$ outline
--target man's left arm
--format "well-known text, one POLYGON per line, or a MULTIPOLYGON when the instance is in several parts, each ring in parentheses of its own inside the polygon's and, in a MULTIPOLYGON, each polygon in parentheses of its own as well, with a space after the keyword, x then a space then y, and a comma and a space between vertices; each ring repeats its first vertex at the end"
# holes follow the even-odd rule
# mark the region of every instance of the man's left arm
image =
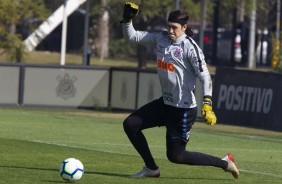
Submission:
POLYGON ((200 72, 199 73, 199 78, 202 85, 203 93, 203 104, 201 113, 206 122, 206 124, 211 125, 215 125, 217 120, 216 116, 212 108, 212 82, 210 74, 206 65, 205 63, 202 67, 204 71, 200 72))
POLYGON ((202 115, 205 120, 206 124, 211 125, 215 125, 217 120, 216 116, 212 108, 212 83, 211 76, 208 69, 205 61, 204 56, 200 48, 194 43, 192 48, 191 46, 190 51, 190 55, 192 64, 196 73, 199 78, 200 82, 202 86, 203 96, 203 106, 201 111, 202 115))

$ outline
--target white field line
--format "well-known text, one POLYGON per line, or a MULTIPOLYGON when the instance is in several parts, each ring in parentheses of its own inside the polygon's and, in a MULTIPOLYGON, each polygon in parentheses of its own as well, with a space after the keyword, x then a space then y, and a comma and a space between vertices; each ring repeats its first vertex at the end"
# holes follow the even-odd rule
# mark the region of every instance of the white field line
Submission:
MULTIPOLYGON (((271 141, 280 142, 282 142, 282 139, 280 137, 274 138, 268 137, 257 135, 242 135, 238 134, 240 135, 236 135, 236 137, 241 138, 245 138, 253 140, 271 141)), ((209 135, 216 136, 228 136, 228 134, 216 134, 208 133, 209 135)), ((199 130, 195 130, 195 132, 199 132, 206 133, 203 131, 199 130)), ((231 138, 232 137, 235 135, 231 134, 231 138)))
POLYGON ((192 149, 199 150, 207 150, 222 151, 234 151, 249 152, 265 152, 278 153, 282 153, 282 150, 270 150, 254 149, 238 149, 222 148, 194 148, 192 149))
MULTIPOLYGON (((34 140, 28 140, 29 142, 33 142, 38 143, 52 145, 66 147, 72 148, 76 148, 89 150, 102 152, 109 153, 119 154, 126 155, 135 156, 137 155, 122 152, 114 151, 107 151, 99 149, 95 149, 87 147, 79 146, 70 145, 62 143, 50 141, 34 140)), ((112 144, 107 144, 110 145, 112 144)), ((112 145, 114 145, 113 143, 112 145)))
POLYGON ((276 174, 264 172, 256 171, 249 170, 243 169, 239 169, 241 173, 242 172, 258 175, 261 175, 273 177, 282 178, 282 174, 276 174))
MULTIPOLYGON (((122 152, 112 151, 106 151, 98 149, 95 149, 87 147, 75 146, 65 144, 57 142, 48 141, 36 140, 28 140, 29 142, 33 142, 38 143, 51 145, 67 147, 73 148, 77 148, 90 150, 102 152, 109 153, 120 154, 125 155, 136 156, 135 154, 131 154, 122 152)), ((240 169, 239 168, 240 172, 251 173, 249 174, 260 175, 269 176, 271 177, 282 178, 282 174, 276 174, 264 172, 258 171, 249 170, 245 169, 240 169)), ((94 144, 98 145, 102 145, 121 146, 131 146, 133 145, 127 144, 121 144, 103 143, 95 143, 94 144)), ((269 151, 276 152, 280 152, 282 151, 268 150, 258 150, 261 151, 269 151)), ((249 150, 235 149, 233 150, 246 151, 255 151, 253 150, 249 150)), ((164 146, 149 146, 152 147, 160 147, 165 148, 164 146)), ((225 150, 223 149, 212 149, 215 150, 225 150)), ((157 158, 159 159, 164 159, 162 158, 157 158)), ((201 149, 203 148, 199 148, 197 149, 201 149)), ((154 157, 156 158, 158 157, 154 157)))
MULTIPOLYGON (((217 148, 198 148, 200 147, 195 148, 191 147, 192 149, 190 150, 203 150, 220 151, 234 151, 251 152, 265 152, 278 153, 282 153, 282 150, 274 150, 266 149, 268 150, 258 149, 243 149, 217 148)), ((89 148, 85 147, 73 146, 66 143, 63 143, 55 141, 51 141, 33 140, 29 140, 27 141, 34 142, 43 143, 53 145, 63 146, 70 147, 80 148, 89 149, 89 148)), ((133 147, 132 146, 131 144, 126 144, 108 143, 101 143, 89 142, 90 144, 95 145, 115 146, 129 147, 133 147)), ((149 145, 149 147, 156 148, 161 148, 165 149, 167 147, 163 146, 153 145, 149 145)), ((78 143, 76 142, 67 142, 70 143, 78 143)), ((91 149, 91 147, 90 150, 96 150, 97 152, 97 149, 91 149)), ((87 143, 86 141, 85 143, 87 143)))

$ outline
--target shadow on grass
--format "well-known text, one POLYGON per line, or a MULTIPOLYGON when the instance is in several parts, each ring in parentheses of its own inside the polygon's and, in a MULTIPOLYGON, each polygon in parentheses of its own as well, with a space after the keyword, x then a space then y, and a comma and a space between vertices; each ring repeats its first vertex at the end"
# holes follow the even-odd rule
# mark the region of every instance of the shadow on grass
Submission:
POLYGON ((43 170, 44 171, 45 170, 50 171, 54 171, 58 172, 60 170, 58 169, 44 168, 40 168, 30 167, 26 167, 14 166, 0 165, 0 167, 4 168, 8 168, 21 169, 36 170, 43 170))
MULTIPOLYGON (((226 181, 233 180, 235 179, 225 178, 227 179, 223 178, 215 178, 199 177, 188 177, 190 176, 184 177, 162 176, 159 178, 132 178, 133 179, 156 179, 167 180, 171 179, 176 180, 174 179, 179 180, 207 180, 222 181, 226 181)), ((97 175, 112 176, 116 177, 131 178, 131 177, 129 176, 131 175, 121 174, 114 173, 100 172, 85 172, 85 174, 93 174, 97 175)))
POLYGON ((161 179, 166 179, 164 180, 170 179, 179 180, 177 179, 182 180, 194 180, 201 181, 199 180, 208 181, 206 180, 212 181, 210 180, 215 181, 230 181, 235 179, 225 178, 227 179, 223 178, 219 178, 203 177, 188 177, 190 176, 184 177, 169 177, 161 176, 161 179))
POLYGON ((113 173, 105 172, 100 172, 94 171, 96 172, 86 172, 83 174, 90 174, 99 175, 108 176, 119 177, 130 178, 130 175, 122 174, 113 173))
MULTIPOLYGON (((166 176, 162 176, 158 179, 165 180, 171 179, 184 180, 206 180, 223 181, 227 181, 232 180, 234 179, 226 178, 215 178, 197 177, 188 177, 190 176, 184 177, 174 177, 166 176)), ((130 175, 125 174, 121 174, 106 172, 96 172, 98 171, 92 172, 86 172, 86 170, 84 174, 89 175, 87 174, 94 175, 99 175, 115 177, 131 178, 130 175)), ((15 166, 10 166, 0 165, 0 167, 5 168, 23 169, 34 170, 40 170, 44 171, 44 170, 48 171, 52 171, 59 172, 59 170, 58 169, 46 168, 25 167, 15 166)), ((59 182, 57 181, 45 181, 48 182, 53 183, 57 183, 59 182)), ((66 182, 62 181, 58 183, 65 183, 66 182)), ((142 178, 145 179, 150 179, 148 178, 142 178)), ((157 178, 153 178, 151 179, 155 179, 157 178)))
MULTIPOLYGON (((52 171, 59 172, 59 169, 45 168, 28 167, 15 166, 0 165, 0 167, 5 168, 19 169, 34 170, 39 170, 44 171, 44 170, 48 171, 52 171)), ((121 174, 114 173, 98 172, 86 172, 85 170, 84 174, 94 174, 107 176, 122 177, 129 177, 129 175, 121 174)))

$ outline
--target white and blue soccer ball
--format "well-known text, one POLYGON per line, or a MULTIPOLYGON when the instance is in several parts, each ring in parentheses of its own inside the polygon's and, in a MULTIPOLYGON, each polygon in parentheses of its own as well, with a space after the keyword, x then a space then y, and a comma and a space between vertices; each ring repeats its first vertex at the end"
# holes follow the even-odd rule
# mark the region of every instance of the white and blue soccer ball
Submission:
POLYGON ((84 168, 82 162, 75 158, 68 158, 63 161, 60 166, 60 176, 66 181, 72 182, 80 180, 83 175, 84 171, 84 168))

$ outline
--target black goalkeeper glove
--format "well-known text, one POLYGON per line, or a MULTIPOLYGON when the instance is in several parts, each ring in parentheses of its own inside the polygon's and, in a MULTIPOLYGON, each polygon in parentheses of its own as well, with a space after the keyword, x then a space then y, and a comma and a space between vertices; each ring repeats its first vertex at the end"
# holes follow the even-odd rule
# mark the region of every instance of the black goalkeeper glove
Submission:
POLYGON ((134 18, 136 16, 139 10, 139 9, 138 5, 135 4, 131 2, 126 2, 124 6, 123 13, 123 21, 122 19, 121 23, 127 23, 131 21, 133 17, 134 18))

